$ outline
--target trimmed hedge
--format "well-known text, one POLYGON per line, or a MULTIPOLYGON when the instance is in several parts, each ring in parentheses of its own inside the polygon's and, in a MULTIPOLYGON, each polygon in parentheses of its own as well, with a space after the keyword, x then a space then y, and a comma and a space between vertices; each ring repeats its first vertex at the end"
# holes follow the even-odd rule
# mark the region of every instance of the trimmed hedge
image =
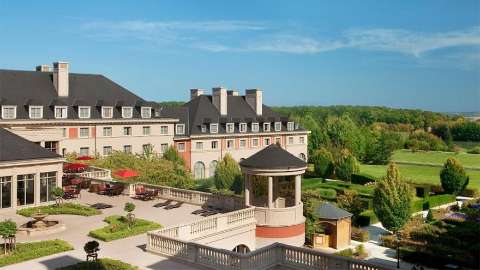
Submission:
POLYGON ((89 232, 89 236, 107 242, 115 240, 129 237, 145 233, 152 230, 158 229, 162 227, 160 224, 146 220, 136 218, 132 227, 130 229, 124 216, 113 215, 105 218, 104 221, 111 225, 95 230, 89 232))
POLYGON ((456 198, 455 195, 447 194, 440 194, 442 195, 437 195, 431 196, 422 200, 418 200, 413 202, 412 207, 412 211, 415 212, 425 210, 445 204, 453 202, 455 202, 456 198))
POLYGON ((125 263, 121 261, 107 258, 103 258, 96 261, 82 262, 72 265, 64 267, 58 268, 55 270, 137 270, 138 268, 129 264, 125 263))
POLYGON ((101 211, 84 205, 73 203, 63 203, 58 206, 53 204, 45 206, 33 207, 17 210, 17 214, 27 217, 31 217, 31 216, 39 211, 46 214, 55 215, 69 215, 90 216, 97 215, 101 214, 101 211))
POLYGON ((368 226, 370 225, 378 222, 378 219, 373 211, 374 210, 367 210, 363 212, 356 217, 354 223, 355 221, 356 226, 363 227, 368 226))
POLYGON ((337 197, 337 193, 336 190, 328 188, 320 188, 316 190, 314 190, 318 192, 321 198, 326 200, 335 201, 337 197))
POLYGON ((18 243, 15 250, 9 254, 3 257, 3 250, 4 249, 0 248, 1 255, 0 256, 0 267, 34 259, 46 256, 71 250, 73 250, 73 248, 70 244, 65 241, 56 239, 58 240, 51 240, 35 242, 18 243))
POLYGON ((365 173, 358 173, 356 174, 352 174, 351 178, 351 182, 355 184, 357 184, 364 185, 368 183, 375 182, 376 180, 377 179, 373 176, 365 173))

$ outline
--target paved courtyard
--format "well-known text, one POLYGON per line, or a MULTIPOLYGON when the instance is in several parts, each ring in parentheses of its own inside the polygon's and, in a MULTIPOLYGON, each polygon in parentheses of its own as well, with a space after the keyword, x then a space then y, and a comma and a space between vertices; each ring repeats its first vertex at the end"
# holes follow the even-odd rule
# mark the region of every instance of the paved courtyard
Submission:
MULTIPOLYGON (((192 210, 193 211, 201 207, 187 204, 183 204, 180 208, 169 210, 153 207, 155 203, 163 202, 163 200, 156 200, 146 202, 132 199, 126 196, 109 197, 90 193, 82 191, 81 198, 68 201, 90 205, 96 203, 105 203, 113 205, 113 208, 103 210, 101 215, 88 217, 68 215, 55 215, 49 216, 49 219, 56 219, 64 222, 66 226, 66 230, 58 233, 48 235, 32 237, 22 236, 17 237, 19 242, 44 240, 51 239, 61 239, 66 241, 73 245, 75 250, 45 257, 25 262, 4 267, 0 269, 17 270, 33 269, 38 270, 52 269, 85 260, 85 254, 83 250, 84 243, 94 239, 88 236, 88 231, 108 225, 102 220, 107 216, 117 214, 124 215, 123 207, 126 202, 133 202, 136 206, 135 214, 137 218, 151 220, 166 226, 183 223, 202 218, 203 217, 191 214, 192 210)), ((142 269, 195 269, 186 265, 169 260, 163 257, 145 252, 146 234, 136 236, 117 240, 110 242, 104 242, 100 241, 100 249, 99 256, 118 259, 136 266, 142 269)), ((2 213, 2 219, 9 219, 15 220, 19 226, 31 219, 15 214, 15 211, 11 211, 2 213)))

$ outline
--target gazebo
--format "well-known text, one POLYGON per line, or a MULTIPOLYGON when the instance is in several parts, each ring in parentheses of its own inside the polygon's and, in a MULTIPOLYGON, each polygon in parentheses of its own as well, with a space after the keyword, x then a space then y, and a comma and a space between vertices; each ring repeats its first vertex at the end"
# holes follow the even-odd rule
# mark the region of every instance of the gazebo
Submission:
POLYGON ((308 165, 302 160, 293 155, 276 144, 272 144, 248 158, 240 162, 240 165, 245 178, 245 205, 255 207, 255 217, 257 221, 256 232, 257 248, 277 242, 298 246, 304 245, 305 229, 305 218, 303 215, 303 205, 301 201, 301 179, 308 165))
POLYGON ((315 235, 315 239, 313 239, 314 247, 328 247, 336 249, 340 249, 346 247, 350 245, 351 233, 351 220, 352 214, 328 202, 324 202, 319 205, 315 210, 316 217, 318 218, 317 223, 323 226, 325 231, 325 235, 321 236, 315 235))

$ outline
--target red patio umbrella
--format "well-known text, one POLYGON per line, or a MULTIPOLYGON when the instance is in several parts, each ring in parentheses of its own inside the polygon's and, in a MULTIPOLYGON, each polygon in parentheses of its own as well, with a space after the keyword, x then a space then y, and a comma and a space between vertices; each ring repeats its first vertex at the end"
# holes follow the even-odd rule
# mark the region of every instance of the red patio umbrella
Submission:
POLYGON ((135 177, 139 175, 139 173, 137 171, 129 169, 119 169, 121 170, 117 170, 114 174, 120 177, 125 178, 135 177))
POLYGON ((77 160, 92 160, 95 158, 88 156, 80 156, 75 159, 77 160))

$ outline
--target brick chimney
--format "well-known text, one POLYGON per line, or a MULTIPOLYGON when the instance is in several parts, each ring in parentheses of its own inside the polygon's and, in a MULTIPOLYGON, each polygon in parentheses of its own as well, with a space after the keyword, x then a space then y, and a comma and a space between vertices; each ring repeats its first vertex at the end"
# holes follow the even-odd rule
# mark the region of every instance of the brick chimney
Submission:
POLYGON ((222 115, 227 115, 227 91, 225 88, 221 87, 216 87, 212 89, 212 102, 217 109, 220 113, 222 115))
POLYGON ((69 63, 67 62, 62 62, 58 61, 60 62, 54 62, 53 65, 53 82, 54 86, 57 91, 59 97, 68 97, 69 93, 69 63))
POLYGON ((262 91, 259 89, 247 89, 246 92, 245 97, 246 101, 256 113, 259 116, 263 115, 262 114, 263 101, 262 98, 262 91))
POLYGON ((36 71, 43 72, 50 72, 50 68, 49 65, 45 64, 40 65, 36 66, 36 71))
POLYGON ((197 89, 191 89, 190 92, 191 96, 191 100, 204 94, 204 90, 202 89, 195 88, 197 89))

